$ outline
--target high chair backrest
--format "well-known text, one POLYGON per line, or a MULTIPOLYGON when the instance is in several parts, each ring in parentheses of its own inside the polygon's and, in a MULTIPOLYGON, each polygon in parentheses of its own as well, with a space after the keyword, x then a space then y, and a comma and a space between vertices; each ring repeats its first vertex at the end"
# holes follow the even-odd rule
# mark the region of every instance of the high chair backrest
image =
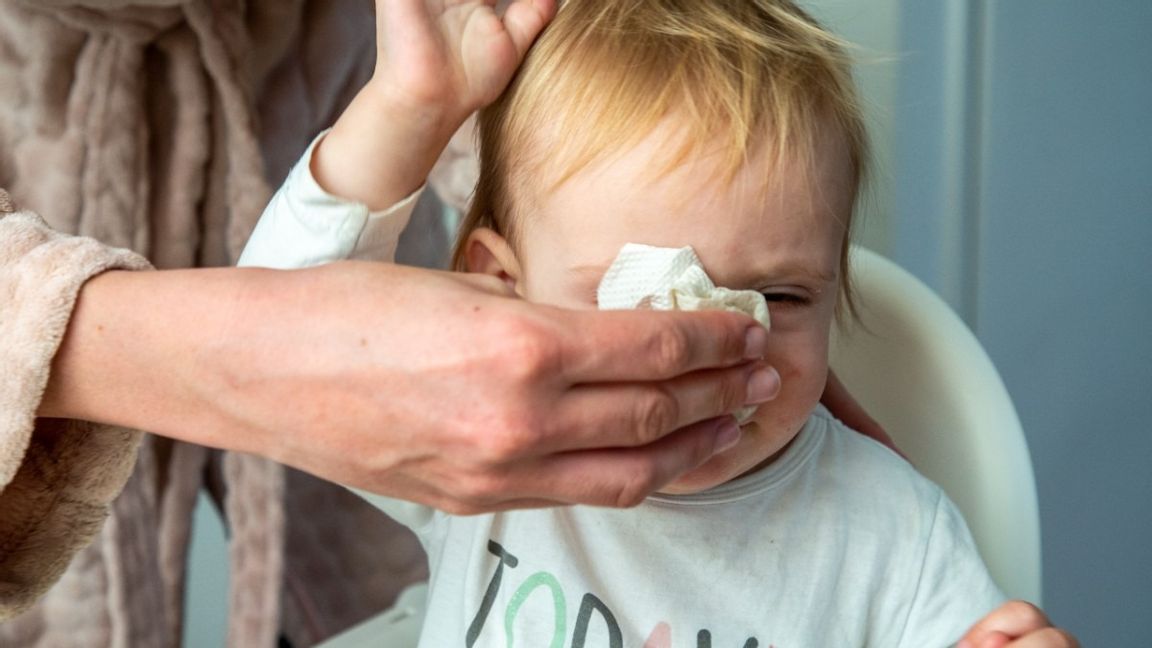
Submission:
POLYGON ((1008 596, 1041 604, 1040 529, 1036 489, 1032 466, 1021 424, 1001 378, 974 334, 945 302, 911 274, 871 251, 856 246, 851 253, 851 264, 862 322, 853 324, 847 316, 833 333, 831 366, 853 396, 880 422, 918 470, 940 485, 962 511, 993 577, 1008 596))

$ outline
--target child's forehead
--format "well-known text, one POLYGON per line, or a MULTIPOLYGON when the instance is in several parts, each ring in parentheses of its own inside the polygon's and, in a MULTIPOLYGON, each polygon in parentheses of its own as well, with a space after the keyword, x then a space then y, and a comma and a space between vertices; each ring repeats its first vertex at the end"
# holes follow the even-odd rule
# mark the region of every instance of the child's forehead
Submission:
MULTIPOLYGON (((533 138, 529 159, 534 161, 527 170, 538 193, 547 194, 578 176, 591 177, 619 192, 625 189, 641 193, 656 189, 663 192, 694 191, 700 188, 688 185, 718 185, 731 181, 747 167, 750 160, 762 157, 761 150, 768 147, 756 145, 738 151, 724 145, 717 136, 670 116, 644 130, 640 128, 612 137, 582 136, 586 133, 597 128, 593 121, 570 128, 539 132, 533 138), (627 187, 618 186, 623 181, 627 187)), ((770 178, 760 178, 762 185, 770 178)))
POLYGON ((847 178, 849 164, 814 160, 815 165, 789 160, 777 165, 761 156, 752 158, 730 179, 717 170, 724 168, 709 156, 690 157, 671 169, 661 171, 662 143, 657 135, 636 146, 584 168, 550 191, 542 191, 525 223, 528 256, 549 256, 554 263, 562 264, 574 281, 588 282, 600 277, 624 243, 640 243, 661 247, 692 246, 726 278, 737 283, 751 283, 754 277, 769 273, 760 262, 774 249, 796 252, 788 265, 805 267, 804 274, 826 278, 834 273, 852 199, 847 178))
POLYGON ((625 216, 635 212, 656 210, 671 216, 685 210, 744 210, 760 206, 765 211, 783 210, 847 220, 855 192, 854 171, 848 147, 834 129, 825 129, 810 144, 782 151, 769 141, 750 145, 746 150, 735 152, 714 141, 694 141, 693 132, 680 118, 669 117, 634 142, 621 142, 586 160, 575 160, 561 137, 541 133, 541 138, 554 138, 550 146, 542 140, 539 148, 550 152, 530 183, 533 212, 555 195, 590 202, 625 216))

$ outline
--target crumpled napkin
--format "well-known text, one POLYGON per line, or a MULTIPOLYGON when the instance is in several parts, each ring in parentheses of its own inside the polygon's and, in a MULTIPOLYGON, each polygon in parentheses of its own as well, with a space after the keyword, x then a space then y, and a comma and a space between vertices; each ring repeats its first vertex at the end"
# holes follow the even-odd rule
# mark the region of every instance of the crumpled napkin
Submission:
MULTIPOLYGON (((603 310, 644 308, 655 310, 722 310, 746 313, 762 324, 766 329, 771 328, 767 303, 763 295, 753 290, 733 290, 716 286, 704 270, 698 257, 690 246, 679 248, 662 248, 628 242, 621 250, 606 272, 599 285, 597 295, 599 308, 603 310)), ((747 407, 734 413, 739 423, 745 423, 757 407, 747 407)))

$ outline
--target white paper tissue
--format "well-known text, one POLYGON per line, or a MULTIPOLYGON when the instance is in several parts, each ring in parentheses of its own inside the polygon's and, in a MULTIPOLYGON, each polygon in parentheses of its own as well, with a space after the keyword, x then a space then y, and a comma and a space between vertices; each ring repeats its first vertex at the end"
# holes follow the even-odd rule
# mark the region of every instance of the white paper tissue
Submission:
MULTIPOLYGON (((692 247, 664 248, 628 243, 621 250, 603 277, 597 291, 599 309, 603 310, 644 308, 656 310, 724 310, 747 313, 768 329, 770 325, 767 303, 762 294, 753 290, 733 290, 716 286, 704 270, 692 247)), ((757 408, 751 407, 734 412, 738 421, 743 424, 757 408)))

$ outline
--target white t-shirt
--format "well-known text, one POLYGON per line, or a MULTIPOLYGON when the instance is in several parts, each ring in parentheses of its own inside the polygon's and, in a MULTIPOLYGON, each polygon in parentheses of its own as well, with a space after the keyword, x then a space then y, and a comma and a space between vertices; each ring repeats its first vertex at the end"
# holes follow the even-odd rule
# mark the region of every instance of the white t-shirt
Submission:
POLYGON ((959 512, 941 490, 887 449, 842 425, 820 406, 782 456, 766 468, 705 492, 687 496, 655 495, 634 509, 618 510, 582 506, 454 517, 423 506, 362 493, 368 500, 415 531, 428 551, 430 564, 429 603, 420 646, 619 646, 653 648, 680 646, 840 647, 857 646, 925 648, 949 645, 1004 600, 982 562, 959 512))
MULTIPOLYGON (((656 495, 634 509, 618 510, 582 506, 455 517, 421 505, 365 494, 367 500, 417 532, 429 556, 431 572, 428 607, 421 647, 473 646, 686 648, 691 647, 776 648, 869 646, 921 648, 950 645, 1005 598, 990 578, 959 512, 943 492, 890 450, 848 429, 819 406, 788 449, 771 466, 705 492, 687 496, 656 495)), ((277 267, 321 263, 353 254, 362 239, 386 250, 379 232, 400 232, 413 200, 380 215, 324 194, 307 170, 311 148, 269 205, 244 257, 277 267), (279 250, 291 250, 292 262, 273 262, 279 250)))

